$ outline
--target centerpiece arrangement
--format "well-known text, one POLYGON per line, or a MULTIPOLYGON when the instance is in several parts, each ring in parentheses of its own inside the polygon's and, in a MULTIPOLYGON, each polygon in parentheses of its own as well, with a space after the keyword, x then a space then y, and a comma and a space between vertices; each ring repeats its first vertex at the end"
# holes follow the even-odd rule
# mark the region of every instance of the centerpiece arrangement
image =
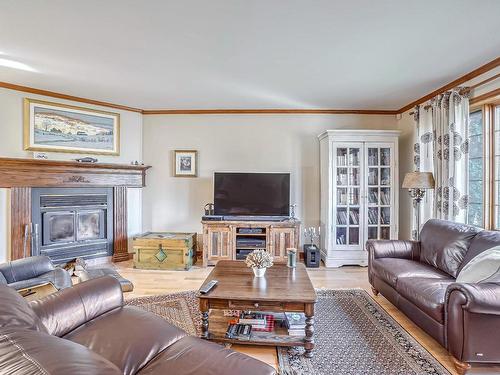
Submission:
POLYGON ((271 267, 273 264, 273 257, 269 252, 264 249, 257 249, 248 254, 245 260, 246 265, 252 269, 254 273, 255 277, 263 277, 267 268, 271 267))

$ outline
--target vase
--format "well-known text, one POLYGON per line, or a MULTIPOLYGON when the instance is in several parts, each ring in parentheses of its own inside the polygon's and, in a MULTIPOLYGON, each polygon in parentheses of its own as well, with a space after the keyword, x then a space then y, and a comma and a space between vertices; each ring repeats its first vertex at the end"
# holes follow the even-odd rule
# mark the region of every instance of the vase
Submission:
POLYGON ((262 268, 252 267, 252 269, 254 273, 255 277, 263 277, 265 275, 266 269, 267 268, 262 268))

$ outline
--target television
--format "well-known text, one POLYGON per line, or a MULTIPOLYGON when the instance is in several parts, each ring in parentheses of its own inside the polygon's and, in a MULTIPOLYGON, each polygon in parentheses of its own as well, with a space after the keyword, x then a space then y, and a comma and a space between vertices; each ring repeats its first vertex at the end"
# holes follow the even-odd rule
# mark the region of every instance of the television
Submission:
POLYGON ((288 217, 290 213, 290 173, 254 173, 232 172, 214 172, 214 214, 224 216, 277 216, 288 217))

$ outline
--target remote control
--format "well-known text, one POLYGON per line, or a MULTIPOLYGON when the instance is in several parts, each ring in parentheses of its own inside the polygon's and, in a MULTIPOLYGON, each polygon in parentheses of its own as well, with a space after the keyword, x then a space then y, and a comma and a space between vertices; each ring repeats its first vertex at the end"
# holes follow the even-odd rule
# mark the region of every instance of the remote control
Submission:
POLYGON ((212 280, 205 285, 200 288, 199 291, 202 294, 207 294, 218 282, 218 280, 212 280))

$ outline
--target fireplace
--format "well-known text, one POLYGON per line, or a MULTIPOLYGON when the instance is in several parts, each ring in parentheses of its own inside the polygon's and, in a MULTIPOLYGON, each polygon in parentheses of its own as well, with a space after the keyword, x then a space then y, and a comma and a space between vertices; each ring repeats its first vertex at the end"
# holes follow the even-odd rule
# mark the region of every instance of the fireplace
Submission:
POLYGON ((32 255, 47 255, 54 263, 59 264, 80 257, 87 259, 99 257, 111 256, 113 252, 113 188, 32 188, 32 255))

